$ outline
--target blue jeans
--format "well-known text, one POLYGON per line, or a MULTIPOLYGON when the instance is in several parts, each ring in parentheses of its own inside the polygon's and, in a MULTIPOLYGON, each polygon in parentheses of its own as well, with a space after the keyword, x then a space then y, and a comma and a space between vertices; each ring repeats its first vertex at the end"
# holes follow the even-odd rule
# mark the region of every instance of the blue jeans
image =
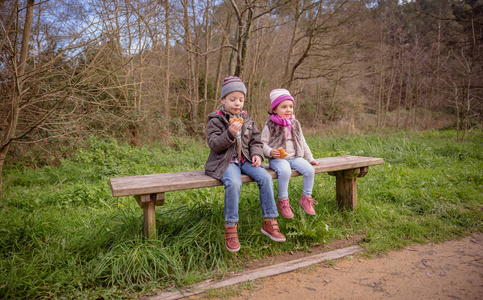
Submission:
POLYGON ((308 161, 301 157, 297 157, 293 159, 270 159, 269 164, 270 168, 274 170, 278 175, 278 199, 284 199, 288 198, 288 189, 289 181, 291 177, 291 169, 295 169, 303 175, 303 195, 311 196, 314 181, 315 171, 312 165, 308 161))
POLYGON ((230 163, 221 180, 224 184, 225 188, 225 198, 224 200, 225 206, 224 210, 225 214, 225 222, 230 223, 234 223, 238 222, 239 218, 238 212, 240 193, 242 185, 241 176, 242 173, 248 175, 256 181, 258 185, 260 193, 260 201, 262 209, 263 218, 273 218, 278 217, 278 211, 274 200, 273 183, 273 179, 264 168, 258 167, 253 167, 250 162, 238 163, 230 163))

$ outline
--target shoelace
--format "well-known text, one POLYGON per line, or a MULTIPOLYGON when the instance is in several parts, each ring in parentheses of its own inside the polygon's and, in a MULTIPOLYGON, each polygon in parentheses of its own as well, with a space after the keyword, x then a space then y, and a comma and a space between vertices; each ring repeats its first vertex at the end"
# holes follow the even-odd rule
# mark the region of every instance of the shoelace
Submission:
POLYGON ((280 204, 281 208, 292 208, 292 207, 289 202, 288 200, 284 201, 280 201, 280 204))
POLYGON ((318 203, 316 200, 311 197, 306 197, 304 198, 308 200, 310 204, 315 205, 319 204, 318 203))

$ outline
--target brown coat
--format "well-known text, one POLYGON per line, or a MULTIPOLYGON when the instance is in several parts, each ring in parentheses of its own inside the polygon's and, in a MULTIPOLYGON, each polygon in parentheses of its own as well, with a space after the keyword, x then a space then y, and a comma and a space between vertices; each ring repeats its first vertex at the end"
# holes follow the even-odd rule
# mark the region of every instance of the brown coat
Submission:
MULTIPOLYGON (((209 114, 209 121, 207 129, 207 142, 210 149, 210 153, 205 166, 205 174, 217 179, 221 179, 232 159, 235 154, 236 148, 236 138, 228 129, 230 124, 223 114, 219 112, 209 114)), ((243 120, 241 144, 241 152, 244 158, 251 162, 252 157, 256 155, 260 156, 263 161, 263 145, 261 141, 261 133, 256 127, 255 122, 246 113, 242 115, 243 120)))

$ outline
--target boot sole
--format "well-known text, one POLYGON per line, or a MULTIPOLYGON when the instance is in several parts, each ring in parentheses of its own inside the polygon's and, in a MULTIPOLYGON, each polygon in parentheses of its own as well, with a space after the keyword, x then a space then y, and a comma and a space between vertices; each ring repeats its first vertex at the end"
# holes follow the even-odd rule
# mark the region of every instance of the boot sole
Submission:
POLYGON ((316 214, 315 210, 313 213, 307 211, 302 204, 299 203, 300 206, 307 214, 312 215, 316 215, 316 214))
POLYGON ((236 249, 232 249, 228 248, 228 247, 225 242, 225 246, 228 251, 232 253, 237 252, 239 251, 241 247, 239 247, 236 249))
POLYGON ((307 214, 312 215, 316 215, 316 213, 312 213, 305 210, 304 210, 307 214))
POLYGON ((288 219, 292 219, 294 217, 293 213, 291 216, 287 216, 281 213, 280 213, 284 218, 288 219))
POLYGON ((272 236, 262 228, 261 231, 261 232, 267 236, 272 240, 278 242, 285 242, 286 240, 286 238, 276 238, 272 236))

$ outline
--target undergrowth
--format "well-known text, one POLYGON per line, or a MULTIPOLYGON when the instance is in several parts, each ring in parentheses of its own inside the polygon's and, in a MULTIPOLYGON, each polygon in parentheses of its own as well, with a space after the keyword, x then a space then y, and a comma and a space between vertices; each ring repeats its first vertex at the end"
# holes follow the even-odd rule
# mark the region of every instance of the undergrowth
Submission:
POLYGON ((239 235, 242 249, 235 255, 225 250, 223 242, 223 188, 219 187, 166 193, 166 205, 156 208, 157 240, 143 239, 142 211, 132 197, 113 198, 107 180, 111 177, 203 169, 209 151, 204 141, 176 138, 169 147, 157 146, 135 148, 109 140, 92 137, 87 145, 55 167, 47 166, 37 169, 9 166, 4 170, 5 185, 0 200, 0 298, 133 298, 152 290, 190 285, 208 278, 222 277, 230 272, 243 270, 243 261, 298 250, 308 251, 314 245, 359 234, 369 254, 403 247, 412 243, 438 242, 460 237, 483 229, 483 131, 474 130, 465 143, 455 142, 456 133, 452 131, 403 132, 387 135, 331 137, 314 134, 306 137, 315 157, 350 155, 383 157, 385 164, 371 167, 367 176, 358 180, 358 207, 356 211, 339 210, 335 202, 335 180, 326 174, 316 175, 313 197, 318 200, 317 216, 308 216, 296 203, 302 188, 302 177, 292 178, 289 191, 295 216, 292 220, 278 218, 281 230, 287 238, 286 243, 274 243, 261 233, 262 218, 256 183, 243 185, 240 207, 239 235))

